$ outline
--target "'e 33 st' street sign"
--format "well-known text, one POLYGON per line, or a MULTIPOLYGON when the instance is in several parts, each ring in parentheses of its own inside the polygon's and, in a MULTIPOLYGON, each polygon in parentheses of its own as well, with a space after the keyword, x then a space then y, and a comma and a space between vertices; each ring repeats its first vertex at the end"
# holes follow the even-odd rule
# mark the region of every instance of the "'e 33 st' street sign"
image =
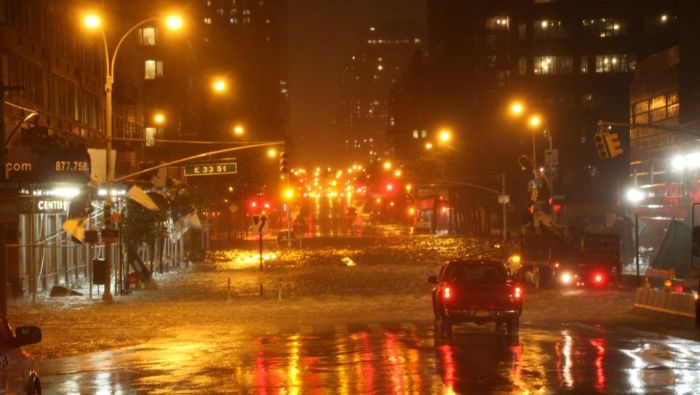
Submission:
POLYGON ((237 173, 237 163, 233 162, 228 163, 222 163, 202 164, 187 166, 185 168, 185 176, 201 176, 212 175, 235 174, 237 173))

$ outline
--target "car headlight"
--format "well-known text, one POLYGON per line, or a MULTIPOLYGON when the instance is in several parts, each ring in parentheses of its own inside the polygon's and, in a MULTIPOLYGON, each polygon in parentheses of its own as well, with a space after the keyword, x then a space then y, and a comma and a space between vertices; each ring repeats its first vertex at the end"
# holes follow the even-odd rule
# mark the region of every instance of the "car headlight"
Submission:
POLYGON ((572 281, 573 280, 573 276, 569 273, 568 272, 564 272, 561 276, 561 279, 562 283, 566 284, 570 284, 572 281))

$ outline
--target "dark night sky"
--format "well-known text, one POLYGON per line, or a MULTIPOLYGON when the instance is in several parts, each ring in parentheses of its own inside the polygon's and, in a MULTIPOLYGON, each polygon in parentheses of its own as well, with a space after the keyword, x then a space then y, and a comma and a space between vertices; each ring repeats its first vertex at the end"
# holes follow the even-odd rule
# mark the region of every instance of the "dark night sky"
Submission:
POLYGON ((332 158, 313 156, 328 154, 328 141, 334 137, 332 125, 339 88, 339 80, 343 57, 349 54, 357 45, 362 33, 374 22, 390 19, 409 19, 424 25, 426 17, 425 0, 289 0, 289 39, 291 134, 300 155, 299 160, 308 163, 326 162, 332 158))

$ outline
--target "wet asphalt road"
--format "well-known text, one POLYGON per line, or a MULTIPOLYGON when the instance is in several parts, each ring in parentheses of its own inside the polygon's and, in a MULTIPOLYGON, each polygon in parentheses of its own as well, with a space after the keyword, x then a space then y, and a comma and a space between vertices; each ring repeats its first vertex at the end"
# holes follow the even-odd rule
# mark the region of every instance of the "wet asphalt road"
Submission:
POLYGON ((392 236, 385 228, 374 238, 351 238, 335 240, 336 245, 306 247, 285 252, 268 250, 264 277, 259 274, 257 250, 230 250, 212 254, 207 261, 157 277, 160 289, 120 296, 112 306, 85 298, 43 299, 38 305, 25 302, 10 306, 14 325, 40 325, 45 340, 27 348, 38 360, 44 394, 121 394, 298 393, 302 394, 409 393, 582 393, 697 393, 700 383, 700 335, 694 330, 673 329, 664 321, 639 317, 632 309, 633 291, 629 289, 535 291, 527 288, 520 333, 517 340, 495 332, 493 327, 458 326, 450 340, 435 343, 427 275, 436 274, 443 259, 486 252, 483 241, 466 238, 392 236), (258 281, 265 282, 265 297, 258 296, 258 281), (348 267, 346 257, 356 264, 348 267))
POLYGON ((495 332, 492 327, 461 326, 456 329, 451 340, 434 341, 432 322, 409 322, 371 323, 357 325, 301 326, 291 331, 268 330, 264 335, 233 329, 227 332, 177 333, 166 341, 153 341, 133 347, 106 352, 43 361, 41 368, 43 386, 46 393, 304 393, 423 393, 696 393, 700 387, 700 343, 621 326, 594 326, 581 323, 540 325, 524 322, 516 339, 495 332))

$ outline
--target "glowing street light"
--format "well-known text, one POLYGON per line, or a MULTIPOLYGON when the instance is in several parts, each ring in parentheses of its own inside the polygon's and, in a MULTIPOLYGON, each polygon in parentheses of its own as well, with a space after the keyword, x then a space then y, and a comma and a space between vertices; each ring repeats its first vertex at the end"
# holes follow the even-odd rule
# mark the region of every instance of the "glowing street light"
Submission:
POLYGON ((534 116, 531 116, 528 122, 531 127, 534 128, 541 126, 542 122, 543 122, 541 116, 537 115, 532 115, 534 116))
POLYGON ((425 149, 427 150, 431 150, 433 148, 433 144, 429 142, 425 143, 425 149))
POLYGON ((166 26, 172 30, 180 30, 183 26, 184 23, 182 18, 178 15, 170 15, 165 19, 166 26))
POLYGON ((402 175, 402 171, 400 169, 396 169, 398 170, 395 170, 394 175, 396 177, 401 177, 402 175))
POLYGON ((220 94, 221 94, 227 91, 228 87, 227 81, 225 79, 221 78, 217 78, 212 81, 212 89, 215 93, 220 94))
POLYGON ((519 116, 523 114, 525 109, 525 108, 522 102, 517 101, 512 103, 510 107, 510 111, 511 115, 515 116, 519 116))
POLYGON ((158 112, 153 115, 153 122, 157 125, 162 125, 164 124, 166 120, 166 116, 162 112, 158 112))
POLYGON ((233 132, 235 136, 240 136, 244 135, 245 131, 245 128, 241 125, 235 125, 233 129, 233 132))
POLYGON ((277 149, 273 148, 271 148, 267 150, 267 156, 270 158, 275 158, 278 156, 278 152, 277 149))
POLYGON ((292 199, 294 196, 294 190, 291 188, 286 188, 284 191, 284 199, 288 201, 292 199))
POLYGON ((391 169, 393 166, 393 164, 389 161, 385 161, 383 164, 384 171, 385 170, 391 170, 391 169))
MULTIPOLYGON (((106 179, 105 183, 108 188, 112 181, 112 175, 111 162, 113 135, 113 117, 112 94, 115 77, 115 71, 116 59, 120 48, 130 34, 138 28, 144 25, 162 19, 159 17, 151 17, 142 20, 126 30, 116 42, 118 42, 110 53, 109 44, 102 23, 100 16, 94 13, 84 14, 82 21, 85 28, 92 30, 99 30, 103 43, 106 70, 104 87, 105 93, 105 168, 106 179)), ((102 297, 103 301, 109 303, 113 302, 113 298, 110 285, 111 283, 111 266, 112 254, 108 253, 105 256, 105 285, 102 297)), ((171 15, 164 19, 167 27, 173 30, 179 30, 182 26, 182 17, 171 15)), ((111 197, 106 194, 104 202, 104 208, 111 208, 111 197)), ((105 251, 111 251, 111 241, 107 240, 104 244, 105 251)))
POLYGON ((441 143, 446 143, 452 140, 452 133, 451 131, 447 129, 440 130, 439 135, 438 137, 441 143))
POLYGON ((645 194, 640 190, 636 188, 632 188, 626 191, 626 200, 630 202, 631 203, 636 204, 644 200, 645 198, 645 194))
POLYGON ((95 29, 101 26, 101 19, 98 15, 94 14, 88 14, 83 17, 83 22, 84 26, 90 29, 95 29))

